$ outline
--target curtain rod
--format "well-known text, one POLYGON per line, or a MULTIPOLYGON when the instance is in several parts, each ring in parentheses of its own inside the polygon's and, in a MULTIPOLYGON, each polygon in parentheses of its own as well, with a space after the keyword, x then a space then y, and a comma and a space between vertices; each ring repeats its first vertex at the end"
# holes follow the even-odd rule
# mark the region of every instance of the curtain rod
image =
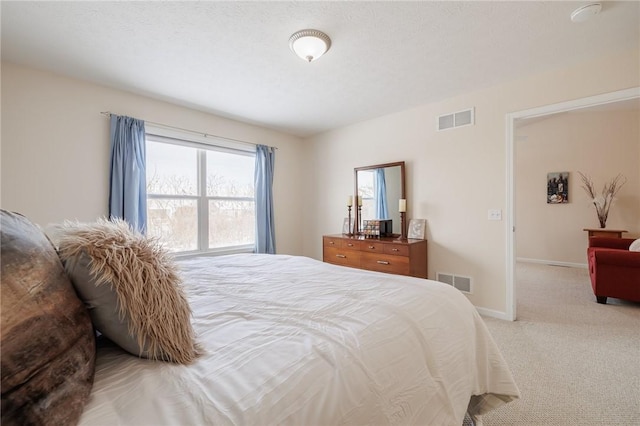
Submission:
MULTIPOLYGON (((200 135, 206 138, 211 137, 229 141, 251 145, 256 147, 258 144, 250 142, 240 140, 211 134, 204 132, 196 131, 175 126, 167 125, 166 124, 143 120, 144 121, 153 125, 170 129, 178 130, 195 134, 200 135)), ((103 111, 99 113, 101 114, 110 117, 113 115, 118 115, 108 111, 103 111)), ((277 147, 273 147, 271 148, 278 149, 277 147)))

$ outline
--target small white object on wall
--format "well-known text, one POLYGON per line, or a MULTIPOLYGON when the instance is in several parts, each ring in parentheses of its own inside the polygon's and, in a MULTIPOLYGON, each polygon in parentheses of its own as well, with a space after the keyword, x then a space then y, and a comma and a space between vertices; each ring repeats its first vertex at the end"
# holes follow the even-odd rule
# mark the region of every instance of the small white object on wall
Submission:
POLYGON ((498 221, 502 220, 502 213, 500 209, 489 209, 488 212, 488 220, 493 220, 498 221))

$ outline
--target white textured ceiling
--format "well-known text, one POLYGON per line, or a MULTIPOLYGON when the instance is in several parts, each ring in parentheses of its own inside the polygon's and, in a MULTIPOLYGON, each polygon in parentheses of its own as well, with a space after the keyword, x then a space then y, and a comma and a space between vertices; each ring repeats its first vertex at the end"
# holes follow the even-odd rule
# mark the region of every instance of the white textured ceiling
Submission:
POLYGON ((21 2, 1 1, 2 59, 60 73, 298 135, 306 136, 438 100, 618 50, 640 49, 640 2, 603 2, 602 12, 585 23, 572 23, 568 17, 574 9, 589 2, 451 2, 21 2), (288 37, 296 31, 307 28, 319 29, 330 36, 333 44, 328 54, 312 63, 305 63, 288 49, 288 37))

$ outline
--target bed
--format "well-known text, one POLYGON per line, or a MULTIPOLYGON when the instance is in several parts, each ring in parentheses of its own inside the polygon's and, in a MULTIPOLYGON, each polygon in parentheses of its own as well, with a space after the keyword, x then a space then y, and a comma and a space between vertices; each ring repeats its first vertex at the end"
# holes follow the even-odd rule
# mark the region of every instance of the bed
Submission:
POLYGON ((80 420, 80 425, 204 425, 292 425, 389 424, 462 425, 466 410, 477 420, 481 414, 518 397, 518 389, 507 366, 476 310, 458 290, 438 282, 340 267, 307 258, 282 255, 232 255, 179 261, 194 317, 193 324, 204 353, 193 365, 183 366, 137 358, 106 342, 99 343, 94 384, 90 398, 80 420))
POLYGON ((131 230, 124 220, 70 225, 56 244, 24 216, 2 210, 0 231, 2 238, 2 331, 2 425, 86 425, 460 425, 469 418, 480 424, 482 414, 519 397, 518 389, 505 362, 474 306, 456 289, 440 282, 342 267, 299 256, 250 254, 192 258, 175 262, 157 241, 131 230))

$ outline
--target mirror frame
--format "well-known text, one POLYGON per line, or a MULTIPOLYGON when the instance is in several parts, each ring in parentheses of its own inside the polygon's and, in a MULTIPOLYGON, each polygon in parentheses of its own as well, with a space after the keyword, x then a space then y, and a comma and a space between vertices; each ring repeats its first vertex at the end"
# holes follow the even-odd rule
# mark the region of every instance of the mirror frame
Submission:
POLYGON ((355 234, 359 234, 360 231, 359 226, 360 220, 359 215, 360 213, 357 207, 358 187, 358 171, 362 171, 375 169, 382 168, 400 166, 401 182, 401 198, 406 199, 406 187, 405 164, 404 160, 399 162, 396 162, 379 164, 354 168, 354 195, 355 205, 354 214, 355 234))

